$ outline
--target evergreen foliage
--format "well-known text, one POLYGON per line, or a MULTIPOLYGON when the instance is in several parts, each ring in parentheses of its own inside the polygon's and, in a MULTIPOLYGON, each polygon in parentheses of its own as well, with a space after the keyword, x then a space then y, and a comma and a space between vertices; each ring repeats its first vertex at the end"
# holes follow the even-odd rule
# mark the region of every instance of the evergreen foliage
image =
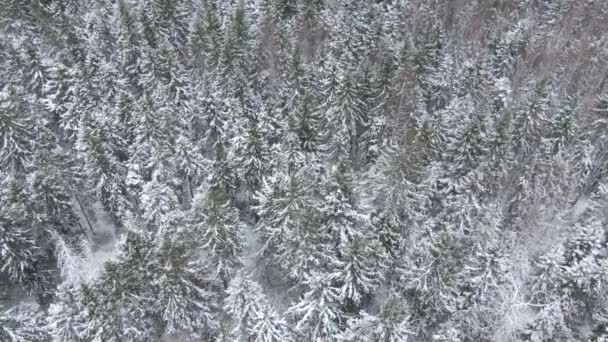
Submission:
POLYGON ((113 0, 12 0, 0 5, 0 340, 12 342, 183 341, 303 342, 348 341, 603 341, 608 339, 608 201, 608 96, 605 71, 608 6, 605 1, 541 0, 530 1, 418 0, 113 0))

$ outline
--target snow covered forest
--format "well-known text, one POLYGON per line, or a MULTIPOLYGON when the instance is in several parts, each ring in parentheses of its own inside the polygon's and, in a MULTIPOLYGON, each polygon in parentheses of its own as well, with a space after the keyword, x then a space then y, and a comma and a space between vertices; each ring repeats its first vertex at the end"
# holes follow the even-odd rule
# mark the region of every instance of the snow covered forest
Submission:
POLYGON ((215 341, 219 342, 608 341, 608 0, 2 0, 0 6, 0 342, 106 342, 215 341))

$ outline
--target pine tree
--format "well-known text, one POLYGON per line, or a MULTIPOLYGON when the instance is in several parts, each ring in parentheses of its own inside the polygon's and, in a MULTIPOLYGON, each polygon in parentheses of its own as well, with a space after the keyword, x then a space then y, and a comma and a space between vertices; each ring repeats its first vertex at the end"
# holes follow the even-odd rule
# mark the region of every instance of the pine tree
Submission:
POLYGON ((286 179, 278 174, 277 180, 271 183, 265 182, 261 192, 257 197, 258 205, 256 209, 259 219, 256 225, 255 230, 260 236, 261 247, 258 253, 268 264, 275 267, 284 268, 289 261, 289 256, 292 251, 288 244, 288 239, 292 239, 299 229, 301 229, 305 207, 306 196, 303 191, 300 177, 293 175, 286 179))
POLYGON ((403 299, 393 294, 388 297, 381 307, 379 312, 374 315, 363 311, 360 316, 349 320, 347 328, 341 339, 347 341, 362 342, 366 341, 389 342, 405 342, 411 340, 413 331, 410 325, 407 305, 403 299))
POLYGON ((153 175, 153 179, 144 185, 142 191, 140 200, 142 212, 142 217, 147 224, 153 226, 157 226, 161 224, 165 215, 174 210, 177 206, 178 202, 177 197, 173 189, 162 182, 157 175, 153 175))
POLYGON ((306 341, 314 341, 320 339, 326 341, 334 341, 340 333, 344 318, 339 306, 339 290, 331 285, 331 277, 321 273, 311 273, 309 279, 304 281, 306 289, 301 299, 292 305, 289 309, 289 313, 294 316, 295 327, 302 339, 306 341))
POLYGON ((200 125, 200 132, 198 137, 201 141, 200 145, 202 151, 208 154, 212 154, 217 143, 223 146, 228 142, 228 132, 226 112, 223 101, 219 98, 219 92, 216 88, 219 86, 214 82, 206 89, 204 89, 198 102, 194 102, 195 109, 194 124, 200 125))
POLYGON ((546 137, 546 131, 545 126, 548 119, 548 111, 550 110, 549 85, 547 80, 543 80, 534 86, 534 90, 530 90, 528 100, 523 108, 517 114, 514 119, 514 128, 513 143, 514 153, 525 158, 530 156, 535 150, 542 150, 541 145, 541 138, 546 137))
POLYGON ((550 86, 547 80, 541 80, 530 93, 525 106, 514 118, 512 141, 513 154, 520 159, 520 166, 515 168, 520 171, 518 182, 512 203, 512 212, 516 215, 520 214, 520 218, 525 219, 526 214, 530 213, 533 205, 544 196, 544 183, 539 179, 538 175, 545 172, 548 162, 548 153, 550 149, 547 140, 550 133, 548 125, 548 113, 551 109, 550 86))
POLYGON ((303 149, 309 152, 316 152, 320 150, 319 146, 321 140, 320 125, 323 121, 317 115, 312 107, 314 103, 312 95, 309 93, 305 93, 294 115, 296 122, 298 136, 303 149))
POLYGON ((377 233, 378 238, 389 254, 394 255, 400 251, 401 239, 418 231, 423 222, 427 219, 426 215, 431 206, 429 199, 430 192, 429 185, 429 147, 425 136, 419 133, 414 129, 410 129, 405 132, 399 144, 391 144, 384 149, 377 163, 370 170, 364 188, 367 199, 375 209, 371 214, 372 231, 377 233), (406 149, 406 145, 412 147, 406 149))
POLYGON ((200 72, 208 77, 214 76, 217 71, 220 56, 221 46, 221 24, 216 3, 209 0, 202 0, 198 6, 190 25, 189 46, 195 70, 200 68, 200 72))
POLYGON ((0 196, 4 204, 0 210, 0 255, 2 256, 0 266, 0 273, 8 278, 10 283, 22 284, 28 287, 34 288, 42 284, 37 284, 42 273, 43 249, 36 237, 36 226, 31 225, 32 217, 27 199, 28 193, 24 193, 23 184, 15 180, 7 179, 2 184, 0 196))
POLYGON ((593 121, 588 129, 592 131, 597 134, 597 138, 605 140, 605 133, 604 129, 607 127, 608 121, 607 117, 608 111, 608 97, 604 94, 599 94, 595 99, 592 106, 593 121))
POLYGON ((534 267, 536 277, 532 280, 531 289, 531 300, 540 307, 535 318, 522 333, 522 337, 527 340, 539 340, 573 338, 582 338, 584 333, 580 329, 581 319, 587 315, 592 318, 588 323, 599 328, 605 325, 605 321, 601 318, 604 313, 603 306, 605 293, 600 284, 605 281, 606 273, 603 269, 606 263, 606 258, 599 252, 606 244, 605 232, 599 228, 597 221, 587 213, 581 222, 568 229, 567 238, 563 240, 562 244, 554 247, 547 253, 539 258, 534 267))
POLYGON ((75 146, 83 166, 82 174, 87 186, 96 199, 100 201, 106 211, 110 213, 116 222, 120 222, 131 208, 131 203, 127 197, 125 181, 120 178, 127 174, 125 167, 118 158, 123 143, 122 139, 113 135, 111 128, 107 123, 98 120, 85 113, 81 118, 79 136, 75 146))
POLYGON ((348 157, 353 161, 355 168, 358 164, 359 144, 361 127, 368 125, 364 114, 366 110, 366 105, 361 99, 362 95, 353 74, 347 70, 336 70, 335 81, 335 89, 333 94, 328 94, 328 99, 326 105, 327 117, 332 126, 328 132, 332 137, 329 143, 330 155, 333 160, 337 160, 348 157))
POLYGON ((241 254, 243 247, 243 225, 240 220, 238 210, 233 206, 227 189, 221 178, 227 175, 216 168, 221 165, 215 164, 209 179, 206 191, 195 196, 190 219, 196 231, 200 232, 205 242, 203 246, 220 280, 227 286, 234 273, 241 266, 241 254))
POLYGON ((466 267, 465 262, 471 247, 471 240, 470 236, 475 229, 474 224, 478 216, 479 206, 474 195, 469 193, 461 195, 449 195, 437 210, 437 214, 423 222, 419 230, 415 230, 410 236, 406 252, 403 257, 401 279, 399 287, 414 298, 413 306, 418 314, 422 324, 426 326, 443 323, 459 309, 458 275, 466 267))
POLYGON ((310 149, 311 148, 310 141, 305 141, 301 140, 298 132, 299 128, 294 115, 290 115, 287 119, 287 127, 284 131, 282 137, 277 144, 275 149, 277 156, 276 168, 274 173, 278 175, 285 171, 285 175, 293 176, 308 168, 313 164, 316 156, 310 149))
POLYGON ((482 339, 489 334, 495 335, 497 323, 502 319, 503 291, 510 286, 509 270, 512 249, 513 235, 501 231, 504 227, 501 215, 496 213, 499 206, 495 204, 480 207, 480 213, 473 223, 471 230, 469 253, 464 262, 465 266, 459 275, 458 286, 459 292, 457 296, 458 310, 450 319, 450 325, 456 327, 461 337, 467 339, 482 339))
POLYGON ((258 321, 251 330, 256 337, 255 342, 269 342, 294 341, 289 330, 287 322, 271 307, 267 306, 265 311, 258 317, 258 321))
POLYGON ((335 279, 340 289, 340 298, 347 311, 357 310, 362 304, 366 303, 373 290, 382 283, 385 261, 381 258, 373 257, 379 245, 360 239, 354 239, 347 248, 340 251, 340 260, 335 267, 337 268, 336 272, 335 279))
POLYGON ((58 231, 63 233, 74 232, 78 219, 72 205, 72 187, 77 181, 78 174, 70 171, 70 162, 71 156, 64 150, 57 146, 56 136, 47 128, 43 126, 37 131, 37 150, 33 157, 33 169, 29 179, 32 202, 35 206, 35 211, 40 221, 47 225, 46 229, 58 231))
POLYGON ((252 101, 251 86, 253 72, 252 63, 254 59, 251 55, 252 36, 250 29, 250 20, 246 6, 241 0, 231 11, 222 46, 222 51, 220 59, 220 69, 219 74, 223 96, 237 102, 234 107, 244 111, 239 117, 246 118, 250 111, 254 110, 252 101))
POLYGON ((285 115, 291 132, 297 132, 303 150, 309 152, 318 151, 321 140, 321 124, 323 121, 318 110, 315 107, 315 83, 313 73, 310 66, 304 62, 301 54, 302 52, 298 45, 295 45, 287 63, 286 85, 290 91, 283 109, 285 115))
POLYGON ((153 20, 153 25, 158 28, 159 33, 164 38, 170 41, 175 45, 176 49, 184 50, 187 41, 188 31, 188 23, 190 19, 190 14, 191 10, 189 1, 176 1, 156 0, 152 2, 153 20))
MULTIPOLYGON (((90 66, 82 60, 65 56, 59 55, 58 62, 49 69, 49 79, 45 87, 45 96, 43 102, 46 108, 57 122, 61 131, 59 137, 64 141, 71 143, 75 141, 78 130, 78 125, 80 121, 80 115, 84 112, 91 110, 93 104, 94 98, 91 80, 91 69, 97 66, 90 66)), ((73 49, 81 53, 82 48, 74 45, 73 49)))
MULTIPOLYGON (((421 114, 421 122, 419 125, 421 131, 420 134, 422 139, 427 142, 429 149, 429 160, 438 161, 445 159, 445 151, 448 140, 448 127, 450 123, 445 110, 438 110, 430 112, 423 108, 418 108, 421 114)), ((421 89, 417 87, 416 92, 416 96, 421 96, 421 89)), ((424 104, 419 102, 416 106, 421 107, 427 106, 424 104)), ((418 102, 423 99, 418 98, 418 102)))
POLYGON ((85 310, 85 317, 87 324, 82 334, 85 339, 111 341, 155 341, 154 336, 158 334, 150 318, 146 316, 145 305, 136 299, 125 286, 125 280, 135 281, 124 276, 124 271, 117 270, 117 265, 107 264, 100 283, 93 286, 84 286, 82 290, 85 310))
POLYGON ((443 37, 444 33, 440 26, 437 19, 433 18, 425 33, 417 36, 416 49, 412 57, 413 66, 416 72, 417 83, 421 90, 427 110, 432 113, 436 110, 444 107, 443 98, 443 93, 445 89, 442 83, 442 78, 449 74, 446 69, 451 62, 450 56, 445 54, 443 44, 443 37))
POLYGON ((234 323, 234 329, 233 333, 237 341, 280 341, 287 336, 285 325, 274 310, 267 301, 259 284, 244 275, 238 274, 231 282, 227 290, 227 296, 224 304, 226 312, 232 319, 234 323), (277 320, 268 320, 272 318, 277 320))
POLYGON ((202 179, 204 170, 204 160, 198 149, 193 143, 190 137, 182 135, 176 140, 176 154, 175 158, 178 163, 177 167, 178 173, 182 179, 182 190, 187 192, 185 196, 181 196, 191 200, 193 196, 193 187, 200 183, 202 179))
POLYGON ((362 235, 362 226, 366 220, 366 218, 358 204, 355 197, 349 167, 345 165, 338 165, 332 170, 332 174, 324 185, 324 201, 320 209, 320 213, 322 220, 322 231, 326 231, 330 235, 333 247, 339 251, 349 245, 354 240, 362 235))
POLYGON ((246 201, 249 202, 255 192, 259 191, 262 180, 269 171, 270 163, 267 143, 262 134, 260 124, 261 124, 259 115, 247 118, 240 133, 232 143, 236 160, 235 170, 238 178, 244 185, 247 198, 246 201))
MULTIPOLYGON (((173 78, 172 62, 167 60, 168 55, 161 59, 161 53, 155 54, 149 50, 144 59, 142 84, 144 92, 137 102, 136 113, 131 124, 134 129, 134 141, 130 147, 130 167, 138 172, 145 181, 151 179, 153 172, 157 172, 167 182, 174 182, 176 175, 175 166, 173 162, 174 147, 175 141, 179 135, 179 124, 177 112, 183 110, 178 107, 184 90, 179 87, 180 81, 173 78)), ((171 54, 170 48, 165 45, 162 53, 171 54)))
POLYGON ((557 115, 552 117, 551 128, 552 133, 551 138, 554 142, 553 153, 558 153, 569 146, 574 138, 577 130, 576 117, 576 104, 572 103, 572 100, 567 100, 561 107, 557 115))
POLYGON ((577 153, 575 154, 579 187, 582 191, 586 193, 594 190, 594 188, 598 183, 598 177, 601 173, 602 165, 605 160, 605 154, 602 152, 606 143, 606 136, 604 129, 608 122, 606 118, 608 111, 608 101, 604 94, 599 94, 594 100, 591 107, 591 114, 588 122, 581 127, 583 143, 579 145, 577 153))
POLYGON ((105 263, 102 271, 98 278, 92 284, 83 284, 80 288, 84 310, 84 319, 87 323, 79 333, 84 340, 124 341, 156 341, 162 326, 153 318, 158 316, 151 298, 155 297, 152 278, 156 273, 154 257, 154 242, 152 234, 136 224, 128 222, 126 226, 126 231, 120 242, 118 255, 115 260, 105 263))
POLYGON ((487 177, 486 175, 487 186, 490 191, 494 191, 498 188, 500 180, 509 172, 509 166, 514 162, 514 156, 511 152, 509 146, 512 132, 511 125, 511 116, 508 112, 503 114, 496 119, 495 129, 488 132, 489 136, 488 157, 486 167, 487 177))
POLYGON ((12 170, 15 172, 23 172, 29 167, 31 155, 33 153, 32 140, 33 138, 31 130, 33 127, 33 119, 28 112, 26 105, 19 100, 20 96, 17 89, 12 89, 5 85, 0 93, 0 139, 2 143, 0 146, 0 160, 1 164, 5 170, 12 170))
POLYGON ((25 304, 20 306, 6 310, 0 311, 0 323, 2 327, 0 330, 0 339, 10 342, 37 342, 48 341, 49 337, 43 329, 43 322, 42 313, 35 305, 25 304))
POLYGON ((157 295, 159 312, 162 318, 165 333, 170 335, 183 334, 187 333, 190 337, 208 338, 217 328, 217 321, 219 284, 211 278, 210 266, 198 259, 197 252, 198 247, 194 238, 199 236, 186 223, 183 215, 173 214, 161 227, 160 237, 155 251, 158 272, 155 276, 154 288, 157 295))
POLYGON ((455 104, 450 104, 447 109, 448 116, 455 117, 462 115, 460 122, 457 127, 455 135, 451 137, 446 149, 446 163, 448 183, 446 191, 458 191, 459 188, 470 188, 476 184, 481 183, 480 166, 486 154, 484 124, 484 117, 479 113, 475 113, 473 107, 472 98, 468 97, 467 98, 454 100, 455 104))
POLYGON ((395 67, 394 62, 391 56, 380 56, 384 58, 378 66, 372 69, 370 84, 369 114, 369 127, 364 133, 362 137, 364 144, 363 151, 366 155, 365 162, 368 163, 376 161, 379 157, 381 152, 393 137, 396 123, 393 118, 393 107, 392 102, 396 94, 397 90, 394 84, 395 78, 395 67))
POLYGON ((48 308, 47 324, 46 328, 49 330, 49 334, 54 342, 67 341, 80 341, 86 324, 82 299, 82 293, 78 287, 66 286, 62 286, 57 293, 57 297, 54 303, 48 308))

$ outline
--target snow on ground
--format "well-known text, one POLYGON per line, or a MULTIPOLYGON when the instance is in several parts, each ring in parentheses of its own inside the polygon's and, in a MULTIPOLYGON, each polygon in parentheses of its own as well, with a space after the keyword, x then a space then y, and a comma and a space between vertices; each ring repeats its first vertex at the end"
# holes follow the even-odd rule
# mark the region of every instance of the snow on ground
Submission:
MULTIPOLYGON (((114 257, 116 244, 116 230, 110 218, 105 212, 100 204, 95 204, 94 209, 95 217, 89 218, 93 228, 94 234, 88 228, 87 221, 80 211, 76 210, 80 217, 82 227, 84 227, 87 234, 88 241, 83 241, 82 245, 83 255, 79 255, 72 250, 56 235, 53 242, 62 261, 61 269, 61 274, 65 281, 73 284, 90 281, 96 277, 102 269, 104 263, 114 257)), ((6 287, 8 288, 0 289, 0 307, 8 308, 28 304, 35 304, 37 299, 35 296, 28 295, 24 290, 18 287, 6 287)))
MULTIPOLYGON (((98 203, 94 205, 95 220, 92 220, 93 232, 88 230, 88 247, 84 257, 76 261, 75 267, 71 272, 75 272, 74 277, 83 281, 89 281, 95 278, 99 273, 106 262, 114 257, 116 249, 116 244, 117 240, 116 233, 116 229, 111 219, 103 209, 101 205, 98 203)), ((86 225, 86 222, 81 223, 86 225)))

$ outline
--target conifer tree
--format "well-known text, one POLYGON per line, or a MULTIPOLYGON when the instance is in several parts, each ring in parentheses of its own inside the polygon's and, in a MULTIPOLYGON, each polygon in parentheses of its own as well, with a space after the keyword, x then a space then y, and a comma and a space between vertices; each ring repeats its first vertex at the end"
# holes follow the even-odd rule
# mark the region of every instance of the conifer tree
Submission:
POLYGON ((436 18, 432 18, 429 26, 426 30, 425 34, 419 35, 416 43, 417 47, 416 51, 412 57, 414 69, 415 67, 417 83, 421 90, 426 108, 431 113, 438 109, 443 108, 442 97, 442 86, 441 79, 446 74, 442 74, 440 68, 446 67, 446 63, 450 62, 449 57, 443 52, 443 32, 440 26, 441 25, 436 18))
POLYGON ((356 202, 351 176, 349 172, 349 167, 344 165, 338 165, 332 170, 332 174, 327 180, 325 186, 324 201, 320 209, 320 213, 322 220, 322 230, 328 233, 331 238, 333 247, 338 249, 338 252, 350 244, 355 239, 361 236, 363 232, 363 224, 367 220, 356 202))
POLYGON ((403 299, 393 294, 391 294, 382 305, 378 314, 370 314, 366 312, 362 312, 360 316, 348 321, 348 328, 340 339, 350 341, 370 341, 405 342, 411 340, 413 334, 413 330, 410 326, 409 317, 407 309, 407 305, 403 299))
POLYGON ((122 219, 131 206, 126 193, 126 184, 120 177, 126 174, 126 169, 117 156, 120 152, 121 139, 112 135, 110 126, 85 113, 81 118, 79 135, 75 147, 83 164, 83 177, 86 181, 87 188, 92 192, 94 196, 112 216, 117 223, 122 219))
POLYGON ((7 341, 14 342, 24 342, 28 341, 37 342, 47 341, 49 337, 43 328, 43 321, 41 313, 36 307, 35 305, 25 304, 20 306, 0 311, 0 324, 2 324, 2 328, 0 331, 0 338, 7 341))
POLYGON ((144 185, 142 191, 140 200, 141 208, 143 212, 142 217, 147 224, 156 227, 162 223, 164 216, 175 209, 178 203, 177 197, 174 191, 160 180, 159 176, 153 175, 153 179, 144 185))
POLYGON ((75 0, 14 0, 0 6, 0 180, 0 299, 16 307, 0 311, 0 340, 15 341, 340 341, 602 341, 608 337, 606 200, 608 103, 604 70, 607 2, 562 0, 508 1, 187 0, 107 1, 75 0))
POLYGON ((271 307, 267 306, 264 312, 258 317, 258 321, 252 329, 256 337, 255 341, 262 342, 294 341, 289 330, 287 322, 271 307))
POLYGON ((158 28, 160 35, 172 42, 176 48, 183 51, 186 45, 188 33, 188 23, 190 19, 191 10, 189 1, 174 1, 156 0, 152 2, 153 14, 153 24, 158 28))
POLYGON ((550 110, 549 85, 547 80, 543 80, 534 86, 534 90, 530 90, 528 101, 514 119, 514 130, 513 141, 515 152, 523 157, 529 156, 535 151, 542 150, 541 143, 541 138, 546 137, 546 130, 545 126, 548 119, 548 111, 550 110))
POLYGON ((193 196, 193 187, 194 187, 201 182, 203 175, 205 162, 198 149, 193 143, 190 137, 182 135, 176 140, 176 155, 175 157, 178 162, 178 173, 182 179, 182 190, 187 192, 185 197, 191 200, 193 196))
POLYGON ((295 327, 302 339, 306 341, 314 341, 319 339, 329 341, 335 341, 340 332, 342 324, 344 324, 344 318, 339 307, 339 290, 331 285, 331 276, 328 278, 326 274, 318 273, 312 273, 309 278, 304 282, 306 289, 301 299, 296 303, 290 307, 289 312, 294 317, 295 327))
POLYGON ((605 321, 601 318, 604 313, 602 306, 605 300, 605 292, 599 284, 605 280, 606 272, 602 270, 607 260, 599 252, 606 244, 605 232, 598 228, 598 223, 591 216, 584 216, 582 221, 568 230, 568 239, 564 240, 562 245, 556 246, 534 264, 537 277, 533 279, 532 289, 534 294, 531 299, 535 303, 539 304, 539 310, 535 319, 522 333, 526 340, 541 339, 581 338, 583 333, 580 329, 580 323, 583 316, 580 310, 585 310, 591 319, 589 323, 601 330, 601 326, 605 326, 605 321), (587 307, 594 302, 599 306, 587 307))
POLYGON ((243 183, 248 201, 252 198, 254 193, 259 191, 262 180, 270 170, 269 149, 266 140, 262 134, 261 127, 260 116, 256 116, 245 118, 246 122, 242 124, 243 129, 233 142, 234 153, 236 158, 236 164, 235 169, 238 179, 243 183))
POLYGON ((29 183, 33 208, 40 222, 46 225, 45 229, 64 233, 73 232, 78 220, 71 202, 72 198, 69 181, 75 181, 75 174, 69 174, 67 157, 60 147, 54 147, 58 144, 55 135, 45 127, 39 127, 37 134, 37 151, 34 155, 33 160, 34 169, 30 176, 29 183))
POLYGON ((266 182, 257 198, 258 203, 257 211, 259 218, 255 228, 260 236, 262 245, 258 253, 268 264, 286 271, 293 248, 290 244, 290 239, 296 239, 299 230, 303 229, 304 216, 307 205, 307 196, 303 188, 301 175, 292 175, 287 178, 281 178, 272 183, 266 182))
POLYGON ((456 117, 460 114, 465 113, 457 128, 455 135, 451 137, 446 149, 446 166, 449 170, 449 177, 448 191, 455 190, 464 187, 468 188, 472 187, 477 183, 481 183, 480 166, 486 154, 485 137, 485 123, 482 114, 474 112, 472 99, 469 97, 462 99, 456 99, 454 105, 450 104, 448 107, 449 116, 456 117))
POLYGON ((335 93, 328 98, 327 107, 327 116, 332 126, 329 132, 332 137, 329 143, 331 157, 334 161, 347 156, 355 162, 358 158, 361 126, 367 126, 367 121, 364 115, 366 109, 365 104, 361 99, 361 94, 353 74, 347 70, 337 70, 335 77, 335 93))
POLYGON ((190 26, 189 41, 189 47, 193 61, 193 66, 196 71, 199 67, 203 75, 210 77, 216 73, 218 67, 221 49, 221 24, 216 2, 209 0, 202 0, 198 5, 190 26))
POLYGON ((226 288, 235 271, 241 266, 241 254, 243 247, 243 225, 240 220, 238 210, 233 206, 229 191, 231 190, 223 179, 227 175, 221 170, 222 164, 217 159, 212 168, 212 172, 209 176, 205 191, 196 196, 191 211, 191 221, 196 231, 200 232, 205 242, 203 246, 219 278, 226 288))
POLYGON ((391 56, 381 56, 382 60, 377 67, 373 68, 371 72, 369 89, 370 97, 368 101, 369 113, 369 126, 362 136, 364 145, 363 150, 365 154, 365 163, 373 162, 377 160, 385 147, 393 137, 393 130, 397 129, 393 127, 394 121, 392 101, 397 91, 393 83, 395 76, 395 66, 391 56))
POLYGON ((0 93, 0 136, 2 143, 0 146, 0 158, 1 164, 5 170, 12 170, 16 172, 24 172, 29 166, 31 156, 33 152, 32 141, 32 132, 28 129, 32 127, 34 122, 25 104, 19 98, 18 90, 5 86, 0 93))
POLYGON ((232 281, 227 290, 228 295, 225 300, 225 310, 234 322, 234 336, 237 341, 251 341, 270 342, 279 341, 283 338, 288 338, 285 323, 281 321, 277 314, 267 301, 259 284, 243 275, 238 274, 232 281))
POLYGON ((574 138, 577 130, 576 115, 576 104, 570 100, 566 100, 562 105, 557 115, 554 116, 551 121, 551 132, 552 130, 551 138, 554 142, 552 153, 558 153, 569 146, 574 138))
POLYGON ((155 252, 158 273, 157 280, 153 285, 159 300, 159 310, 166 334, 171 335, 186 334, 191 337, 208 338, 217 330, 218 299, 219 284, 213 280, 209 265, 198 259, 197 248, 194 237, 199 237, 198 232, 192 231, 191 226, 187 225, 184 215, 172 214, 160 228, 160 235, 155 252))
POLYGON ((27 287, 36 288, 38 282, 43 270, 43 246, 39 245, 36 234, 37 226, 30 224, 33 223, 30 204, 26 201, 28 194, 25 190, 22 182, 10 178, 4 180, 0 189, 0 197, 5 204, 0 209, 0 248, 1 262, 0 273, 6 277, 10 283, 22 284, 27 287))
POLYGON ((347 311, 356 310, 367 301, 373 290, 380 285, 382 281, 385 262, 382 257, 374 257, 379 244, 369 243, 361 239, 354 239, 351 244, 340 252, 340 260, 336 266, 337 270, 335 279, 340 287, 340 297, 347 311))
POLYGON ((155 273, 154 258, 154 242, 151 233, 136 224, 128 222, 126 226, 126 232, 120 242, 119 252, 115 260, 105 263, 102 271, 98 278, 92 284, 83 284, 80 289, 82 298, 81 302, 84 309, 84 318, 87 323, 79 333, 84 339, 111 341, 155 341, 162 326, 152 318, 156 316, 155 307, 150 301, 154 293, 150 276, 155 273))
POLYGON ((306 64, 301 55, 302 51, 296 44, 287 62, 287 75, 286 86, 289 88, 290 92, 284 106, 283 110, 286 117, 290 132, 296 131, 303 149, 309 152, 318 151, 321 140, 321 124, 323 120, 315 106, 315 83, 310 66, 306 64))
POLYGON ((50 332, 50 336, 54 342, 65 341, 79 341, 82 337, 86 322, 83 309, 82 294, 78 287, 70 286, 61 286, 58 292, 56 301, 49 307, 49 311, 47 319, 47 328, 50 332))

